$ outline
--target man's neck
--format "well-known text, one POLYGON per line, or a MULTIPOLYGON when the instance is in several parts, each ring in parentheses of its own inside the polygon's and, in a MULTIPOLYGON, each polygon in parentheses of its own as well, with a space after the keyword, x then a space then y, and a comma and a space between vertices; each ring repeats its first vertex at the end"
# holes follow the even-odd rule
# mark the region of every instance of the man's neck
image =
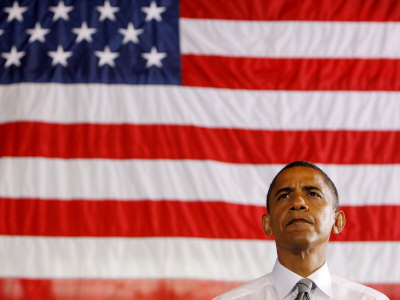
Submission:
POLYGON ((277 250, 279 262, 285 267, 295 273, 303 277, 307 277, 308 276, 317 270, 325 263, 326 259, 326 247, 322 247, 310 248, 303 250, 296 250, 284 248, 277 246, 277 250))

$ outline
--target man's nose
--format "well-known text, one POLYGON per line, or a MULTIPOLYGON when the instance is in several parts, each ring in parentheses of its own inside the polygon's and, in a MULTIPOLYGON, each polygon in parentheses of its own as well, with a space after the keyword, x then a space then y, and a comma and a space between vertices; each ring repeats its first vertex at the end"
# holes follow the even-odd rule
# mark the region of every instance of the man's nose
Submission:
POLYGON ((300 195, 296 195, 293 199, 291 208, 289 209, 294 211, 303 210, 308 210, 308 206, 304 198, 300 195))

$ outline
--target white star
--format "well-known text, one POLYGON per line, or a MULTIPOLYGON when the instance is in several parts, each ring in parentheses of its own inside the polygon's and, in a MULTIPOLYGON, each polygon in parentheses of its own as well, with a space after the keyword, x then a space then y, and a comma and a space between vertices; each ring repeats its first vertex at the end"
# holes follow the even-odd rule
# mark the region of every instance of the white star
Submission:
POLYGON ((114 59, 115 59, 120 55, 116 52, 111 52, 109 46, 105 46, 104 51, 95 51, 95 55, 99 57, 100 59, 98 63, 98 66, 102 66, 106 64, 112 67, 114 67, 115 63, 114 64, 114 59))
POLYGON ((50 31, 51 30, 42 28, 39 22, 38 21, 35 25, 36 26, 32 29, 27 29, 26 31, 31 35, 29 39, 29 42, 33 42, 37 40, 43 43, 45 42, 45 35, 49 33, 50 31))
POLYGON ((100 13, 99 21, 103 21, 108 18, 111 20, 115 20, 115 16, 114 14, 119 11, 119 8, 117 7, 112 7, 110 4, 109 0, 106 0, 103 6, 96 6, 97 9, 100 13))
POLYGON ((15 46, 12 46, 11 51, 7 53, 8 52, 3 52, 2 55, 2 57, 6 59, 5 66, 6 67, 8 67, 12 65, 20 66, 21 63, 20 60, 25 54, 25 52, 24 51, 18 52, 15 46))
POLYGON ((146 16, 145 21, 147 22, 153 19, 154 19, 159 22, 162 20, 161 14, 167 9, 164 7, 158 7, 154 0, 152 1, 149 7, 142 7, 141 10, 146 13, 146 16))
POLYGON ((71 6, 65 6, 63 1, 61 0, 58 4, 57 6, 50 7, 49 10, 54 13, 53 19, 51 20, 56 21, 61 18, 62 19, 68 21, 69 19, 68 13, 73 10, 73 7, 71 6))
POLYGON ((4 31, 0 29, 0 35, 2 35, 4 31))
POLYGON ((161 60, 165 58, 168 55, 164 52, 158 52, 156 48, 156 47, 153 46, 151 49, 152 50, 148 53, 143 53, 142 56, 144 58, 147 60, 146 67, 147 68, 149 68, 154 65, 154 66, 161 68, 162 66, 161 60))
POLYGON ((60 64, 65 67, 68 65, 67 60, 71 55, 72 57, 72 52, 70 51, 64 51, 61 45, 58 45, 57 50, 58 51, 49 51, 48 54, 52 59, 52 64, 53 66, 59 64, 60 64))
POLYGON ((7 22, 9 22, 13 20, 14 19, 16 19, 21 22, 23 21, 23 17, 22 14, 29 8, 25 7, 20 7, 17 1, 14 1, 12 7, 5 7, 4 10, 8 15, 7 22))
POLYGON ((72 29, 73 33, 77 34, 76 43, 78 43, 84 40, 85 40, 88 42, 92 42, 92 40, 93 40, 91 35, 95 33, 97 29, 93 28, 88 28, 86 22, 83 22, 80 28, 74 28, 72 29))
POLYGON ((122 43, 125 44, 131 41, 134 43, 139 43, 138 35, 142 33, 143 31, 143 29, 136 29, 133 25, 132 23, 129 23, 127 27, 127 29, 119 29, 119 31, 123 36, 124 34, 124 38, 122 43))

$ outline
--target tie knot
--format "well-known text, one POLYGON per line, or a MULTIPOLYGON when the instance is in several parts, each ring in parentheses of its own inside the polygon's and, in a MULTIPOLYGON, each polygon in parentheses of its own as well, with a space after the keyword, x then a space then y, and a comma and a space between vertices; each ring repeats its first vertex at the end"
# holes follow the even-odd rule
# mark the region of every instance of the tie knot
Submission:
POLYGON ((311 290, 313 283, 310 279, 306 278, 305 278, 301 280, 296 284, 298 291, 298 293, 309 293, 311 290))

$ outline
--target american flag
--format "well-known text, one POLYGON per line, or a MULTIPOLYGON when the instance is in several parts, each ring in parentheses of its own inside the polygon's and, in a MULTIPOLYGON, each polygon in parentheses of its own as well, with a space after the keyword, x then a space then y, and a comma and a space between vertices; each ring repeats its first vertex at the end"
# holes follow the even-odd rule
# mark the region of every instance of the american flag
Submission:
POLYGON ((117 299, 208 299, 270 271, 276 258, 275 243, 264 235, 261 224, 268 184, 279 169, 288 162, 301 159, 317 163, 336 183, 347 222, 344 232, 331 238, 328 261, 332 273, 372 286, 394 299, 400 299, 400 3, 396 0, 302 0, 236 0, 222 1, 200 0, 94 0, 90 1, 56 0, 0 0, 0 299, 117 299))

